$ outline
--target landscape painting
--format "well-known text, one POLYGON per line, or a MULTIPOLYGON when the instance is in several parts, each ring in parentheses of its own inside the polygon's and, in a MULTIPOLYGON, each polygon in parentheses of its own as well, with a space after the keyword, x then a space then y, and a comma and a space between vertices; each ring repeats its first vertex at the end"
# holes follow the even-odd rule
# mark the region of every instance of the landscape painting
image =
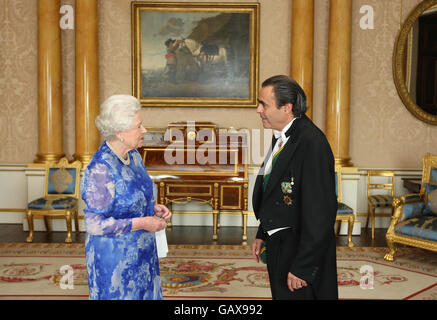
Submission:
POLYGON ((256 106, 256 97, 258 82, 258 28, 258 4, 225 4, 221 5, 185 3, 183 4, 134 2, 132 6, 133 22, 133 83, 134 95, 138 97, 144 106, 200 106, 251 107, 256 106))

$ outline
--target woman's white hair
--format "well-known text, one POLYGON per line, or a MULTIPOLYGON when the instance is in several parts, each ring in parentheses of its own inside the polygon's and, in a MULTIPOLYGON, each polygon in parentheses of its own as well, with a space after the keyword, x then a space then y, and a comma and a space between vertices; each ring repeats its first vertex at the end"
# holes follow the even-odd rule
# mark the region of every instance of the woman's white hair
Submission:
POLYGON ((130 95, 119 94, 121 95, 112 95, 103 102, 100 107, 100 112, 95 121, 96 126, 105 140, 109 140, 113 139, 116 133, 128 130, 132 127, 135 114, 141 109, 141 105, 138 99, 130 95))

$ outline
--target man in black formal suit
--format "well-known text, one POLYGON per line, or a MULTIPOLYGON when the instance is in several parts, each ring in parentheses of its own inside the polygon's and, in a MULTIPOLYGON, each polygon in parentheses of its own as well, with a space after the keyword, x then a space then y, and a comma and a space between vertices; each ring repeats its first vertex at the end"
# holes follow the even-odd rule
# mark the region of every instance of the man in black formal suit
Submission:
POLYGON ((263 242, 267 249, 267 265, 273 299, 338 299, 336 260, 336 244, 334 228, 337 206, 335 183, 334 158, 329 144, 324 134, 305 114, 307 109, 305 91, 292 79, 282 75, 269 78, 263 82, 259 95, 257 111, 262 120, 264 128, 274 129, 274 134, 270 150, 256 179, 253 195, 253 206, 256 218, 261 222, 252 249, 253 256, 258 261, 263 242))

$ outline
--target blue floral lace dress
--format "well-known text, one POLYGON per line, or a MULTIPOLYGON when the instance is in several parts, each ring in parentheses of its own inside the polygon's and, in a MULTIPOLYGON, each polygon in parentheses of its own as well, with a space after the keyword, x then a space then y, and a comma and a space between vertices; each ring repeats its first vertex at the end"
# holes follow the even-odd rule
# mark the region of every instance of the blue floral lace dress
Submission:
POLYGON ((153 183, 147 172, 140 155, 136 149, 129 151, 127 163, 122 162, 110 148, 108 144, 104 142, 93 157, 85 171, 81 187, 82 196, 86 206, 84 210, 86 231, 86 240, 85 244, 89 294, 89 299, 132 299, 136 300, 151 299, 162 299, 160 279, 159 263, 154 233, 143 230, 131 232, 132 218, 154 215, 153 183))

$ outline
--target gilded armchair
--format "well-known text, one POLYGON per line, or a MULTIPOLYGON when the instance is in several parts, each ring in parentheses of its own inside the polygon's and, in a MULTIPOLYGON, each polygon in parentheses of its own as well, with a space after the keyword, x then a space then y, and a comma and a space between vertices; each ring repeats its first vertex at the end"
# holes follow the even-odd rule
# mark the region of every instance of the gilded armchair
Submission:
POLYGON ((352 241, 352 234, 355 217, 354 212, 353 214, 353 209, 342 202, 342 165, 335 165, 336 189, 338 206, 336 218, 337 223, 337 234, 338 234, 341 226, 341 222, 346 221, 348 224, 348 247, 353 247, 354 245, 352 241))
POLYGON ((33 222, 34 216, 40 216, 44 217, 45 226, 47 231, 51 229, 49 224, 48 217, 62 216, 65 217, 67 226, 67 235, 65 242, 72 242, 72 219, 75 223, 76 232, 79 232, 78 217, 78 201, 80 185, 80 173, 82 165, 80 161, 76 161, 70 164, 65 156, 57 164, 50 163, 46 165, 45 174, 44 196, 29 202, 27 210, 27 218, 29 226, 29 234, 26 241, 32 243, 34 234, 34 226, 33 222))
POLYGON ((371 222, 371 237, 373 241, 375 234, 375 223, 376 209, 391 208, 391 214, 393 214, 393 209, 392 204, 394 197, 394 171, 390 170, 369 170, 367 173, 367 189, 368 209, 366 223, 366 228, 367 230, 370 217, 371 222), (379 178, 383 178, 383 181, 379 180, 379 178))
POLYGON ((416 247, 437 252, 437 155, 432 155, 428 153, 422 158, 422 178, 420 192, 419 194, 408 194, 394 198, 393 203, 394 213, 391 219, 391 222, 386 234, 387 243, 389 250, 383 258, 388 261, 393 261, 395 257, 396 251, 395 243, 416 247))

